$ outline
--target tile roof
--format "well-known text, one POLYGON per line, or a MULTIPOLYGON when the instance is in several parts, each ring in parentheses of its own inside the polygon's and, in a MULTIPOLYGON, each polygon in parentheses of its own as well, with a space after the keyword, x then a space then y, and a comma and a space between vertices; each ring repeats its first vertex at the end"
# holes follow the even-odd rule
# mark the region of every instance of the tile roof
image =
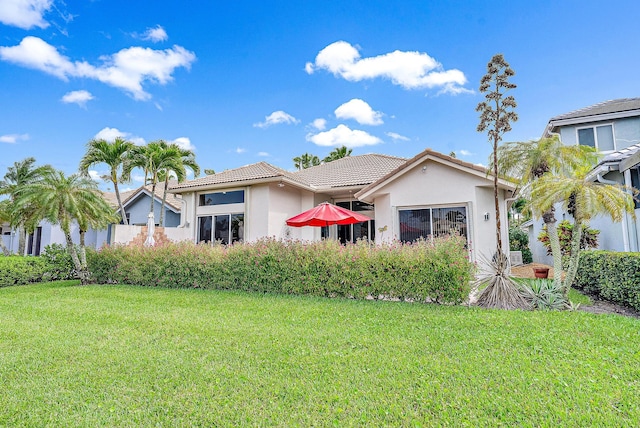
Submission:
POLYGON ((627 111, 640 109, 640 98, 625 98, 621 99, 618 99, 606 101, 586 107, 563 114, 551 118, 550 122, 567 119, 574 119, 612 113, 618 113, 627 111))
POLYGON ((351 156, 295 172, 290 172, 279 168, 265 162, 260 162, 210 175, 181 183, 177 183, 171 186, 169 190, 178 191, 184 189, 204 188, 227 184, 231 185, 267 179, 285 179, 313 190, 317 190, 351 186, 366 185, 373 182, 405 162, 406 159, 392 156, 375 154, 368 154, 364 155, 351 156))
MULTIPOLYGON (((137 197, 142 191, 144 188, 150 195, 152 186, 148 185, 146 186, 141 186, 137 189, 121 192, 120 195, 123 205, 125 205, 137 197)), ((174 210, 179 211, 181 210, 181 199, 174 194, 171 193, 167 193, 166 198, 166 204, 173 208, 174 210)), ((115 192, 103 192, 104 199, 112 206, 117 209, 119 209, 115 192)), ((155 195, 160 202, 163 196, 164 182, 156 184, 155 195)), ((173 185, 178 183, 175 181, 171 180, 168 187, 170 188, 173 185)))
MULTIPOLYGON (((374 182, 371 183, 355 194, 356 197, 360 197, 396 175, 400 172, 425 158, 425 156, 441 159, 448 162, 456 164, 462 167, 476 171, 487 176, 487 179, 492 179, 492 176, 485 167, 473 164, 444 154, 428 148, 422 152, 413 157, 387 173, 374 182)), ((502 185, 511 186, 513 184, 501 179, 502 185)))
POLYGON ((289 172, 262 161, 257 163, 243 166, 235 169, 227 170, 214 174, 192 180, 187 181, 170 186, 170 190, 197 188, 209 186, 213 186, 227 183, 231 184, 263 179, 285 177, 293 181, 300 182, 289 172))
POLYGON ((376 154, 367 154, 363 155, 350 156, 292 173, 299 179, 318 189, 366 185, 374 182, 407 161, 406 159, 392 156, 376 154))

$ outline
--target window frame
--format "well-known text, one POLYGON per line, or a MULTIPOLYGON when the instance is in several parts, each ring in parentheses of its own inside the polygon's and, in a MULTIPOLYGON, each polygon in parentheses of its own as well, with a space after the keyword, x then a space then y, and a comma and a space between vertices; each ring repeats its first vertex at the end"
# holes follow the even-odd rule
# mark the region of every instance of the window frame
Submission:
POLYGON ((598 152, 609 153, 617 150, 617 146, 616 142, 614 124, 613 122, 608 122, 595 125, 575 127, 576 143, 578 145, 580 145, 579 131, 586 129, 591 129, 593 132, 595 148, 598 152), (613 144, 613 149, 603 150, 599 149, 597 128, 609 126, 611 127, 613 144))
POLYGON ((464 221, 465 230, 465 234, 460 236, 464 236, 468 246, 470 245, 470 241, 472 229, 471 224, 471 217, 472 211, 469 203, 455 203, 451 204, 426 205, 406 206, 400 206, 396 208, 395 220, 397 229, 397 239, 402 242, 415 242, 413 241, 402 241, 402 234, 400 224, 400 211, 406 211, 429 210, 429 223, 430 233, 423 239, 428 239, 433 240, 435 235, 434 230, 434 220, 433 209, 449 209, 464 208, 465 222, 464 221))
POLYGON ((227 242, 221 242, 225 245, 229 245, 229 237, 232 243, 239 242, 244 242, 244 238, 246 230, 246 222, 245 220, 246 216, 244 212, 228 212, 226 213, 218 213, 198 215, 197 218, 196 235, 196 242, 200 243, 204 242, 210 245, 218 241, 215 237, 216 231, 216 217, 221 217, 225 216, 228 218, 227 235, 227 242), (242 236, 234 240, 233 229, 233 224, 234 216, 242 216, 243 228, 242 231, 242 236), (210 218, 210 231, 211 235, 209 240, 205 240, 200 237, 201 232, 201 221, 206 218, 210 218))

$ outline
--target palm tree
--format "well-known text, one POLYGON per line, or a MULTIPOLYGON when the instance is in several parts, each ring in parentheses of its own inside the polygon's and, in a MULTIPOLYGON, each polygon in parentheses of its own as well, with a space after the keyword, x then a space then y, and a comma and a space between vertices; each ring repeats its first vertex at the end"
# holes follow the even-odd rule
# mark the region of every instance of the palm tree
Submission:
MULTIPOLYGON (((571 146, 563 145, 557 135, 535 141, 506 143, 498 148, 497 157, 497 164, 500 174, 519 184, 521 194, 527 201, 531 208, 531 186, 539 179, 548 174, 559 174, 564 173, 568 175, 586 165, 592 165, 597 159, 597 154, 593 148, 579 145, 571 146)), ((556 224, 555 209, 553 205, 543 210, 532 213, 537 217, 541 217, 546 226, 550 241, 554 263, 554 281, 559 288, 561 284, 562 267, 562 258, 556 224)))
MULTIPOLYGON (((583 228, 588 227, 589 221, 597 215, 606 215, 616 222, 621 221, 625 212, 631 214, 635 219, 633 196, 621 185, 614 185, 588 180, 588 174, 595 164, 586 162, 570 175, 565 170, 559 174, 547 174, 535 182, 532 186, 532 206, 541 213, 552 208, 555 203, 561 203, 574 220, 568 269, 562 284, 563 293, 566 297, 576 275, 581 250, 580 243, 583 228)), ((558 266, 554 256, 554 269, 561 269, 561 260, 558 266)))
POLYGON ((0 195, 8 195, 12 205, 9 211, 11 216, 10 222, 11 226, 19 229, 19 240, 18 255, 24 255, 26 239, 27 234, 33 232, 38 223, 41 219, 35 213, 35 207, 29 206, 16 207, 15 202, 18 192, 24 187, 39 181, 46 175, 53 171, 52 167, 48 165, 37 167, 34 165, 36 161, 34 157, 30 157, 18 162, 15 162, 13 166, 9 167, 4 177, 0 182, 0 195))
POLYGON ((294 167, 299 170, 310 168, 310 167, 320 165, 320 159, 316 156, 308 153, 304 153, 304 154, 298 157, 293 157, 294 167))
POLYGON ((330 152, 328 156, 324 158, 322 162, 326 163, 346 157, 350 156, 352 152, 352 149, 345 147, 347 146, 342 146, 338 148, 336 148, 330 152))
POLYGON ((35 215, 61 227, 65 237, 66 243, 77 273, 82 283, 87 284, 89 277, 85 255, 83 234, 90 226, 98 229, 105 228, 114 220, 115 214, 113 208, 106 202, 94 181, 85 175, 75 174, 67 177, 63 172, 52 170, 46 174, 39 180, 21 187, 17 193, 15 201, 16 206, 22 209, 35 207, 35 215), (81 233, 80 254, 76 251, 71 234, 71 227, 74 221, 78 223, 81 233))
POLYGON ((158 179, 164 182, 164 186, 162 202, 161 206, 159 224, 164 227, 164 217, 168 184, 170 177, 174 177, 179 183, 186 179, 186 167, 192 170, 195 176, 199 175, 200 171, 199 165, 195 162, 195 154, 190 150, 181 148, 175 144, 172 143, 165 147, 166 151, 173 150, 179 152, 179 157, 178 162, 169 162, 165 168, 159 171, 158 175, 158 179), (177 170, 173 168, 178 167, 177 170))
POLYGON ((80 171, 87 175, 89 168, 97 164, 106 163, 110 169, 109 175, 104 177, 113 184, 122 219, 123 224, 127 225, 128 223, 118 187, 118 182, 128 181, 128 177, 125 171, 130 171, 126 165, 130 160, 134 144, 118 136, 113 142, 109 142, 103 139, 92 139, 87 145, 87 150, 80 162, 80 171), (119 174, 120 168, 122 172, 119 174))

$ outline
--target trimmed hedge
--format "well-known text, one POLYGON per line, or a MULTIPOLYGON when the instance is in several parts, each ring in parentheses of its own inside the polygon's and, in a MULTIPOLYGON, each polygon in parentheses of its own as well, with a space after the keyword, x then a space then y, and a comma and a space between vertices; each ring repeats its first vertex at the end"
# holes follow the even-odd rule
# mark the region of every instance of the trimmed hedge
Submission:
POLYGON ((2 287, 32 283, 50 279, 49 276, 50 266, 47 261, 39 257, 3 256, 0 259, 0 287, 2 287))
POLYGON ((344 246, 332 240, 311 243, 291 242, 287 243, 270 239, 251 244, 238 244, 227 247, 181 243, 151 248, 137 247, 107 247, 97 251, 88 251, 88 264, 94 280, 99 283, 115 283, 176 288, 193 288, 222 289, 353 298, 394 298, 457 304, 467 298, 475 267, 468 259, 468 252, 461 237, 449 237, 432 242, 370 246, 365 242, 344 246))
POLYGON ((613 252, 607 251, 583 251, 580 256, 578 271, 574 285, 588 293, 592 293, 609 301, 631 307, 640 311, 640 253, 613 252))

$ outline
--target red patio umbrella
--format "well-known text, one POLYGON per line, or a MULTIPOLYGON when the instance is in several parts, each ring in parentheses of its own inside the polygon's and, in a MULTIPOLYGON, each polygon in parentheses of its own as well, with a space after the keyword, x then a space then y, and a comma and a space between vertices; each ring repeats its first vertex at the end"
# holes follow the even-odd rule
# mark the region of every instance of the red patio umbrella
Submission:
POLYGON ((321 227, 335 224, 342 225, 352 224, 371 220, 371 218, 326 202, 324 202, 313 208, 286 220, 286 224, 294 227, 313 226, 317 226, 321 227))

